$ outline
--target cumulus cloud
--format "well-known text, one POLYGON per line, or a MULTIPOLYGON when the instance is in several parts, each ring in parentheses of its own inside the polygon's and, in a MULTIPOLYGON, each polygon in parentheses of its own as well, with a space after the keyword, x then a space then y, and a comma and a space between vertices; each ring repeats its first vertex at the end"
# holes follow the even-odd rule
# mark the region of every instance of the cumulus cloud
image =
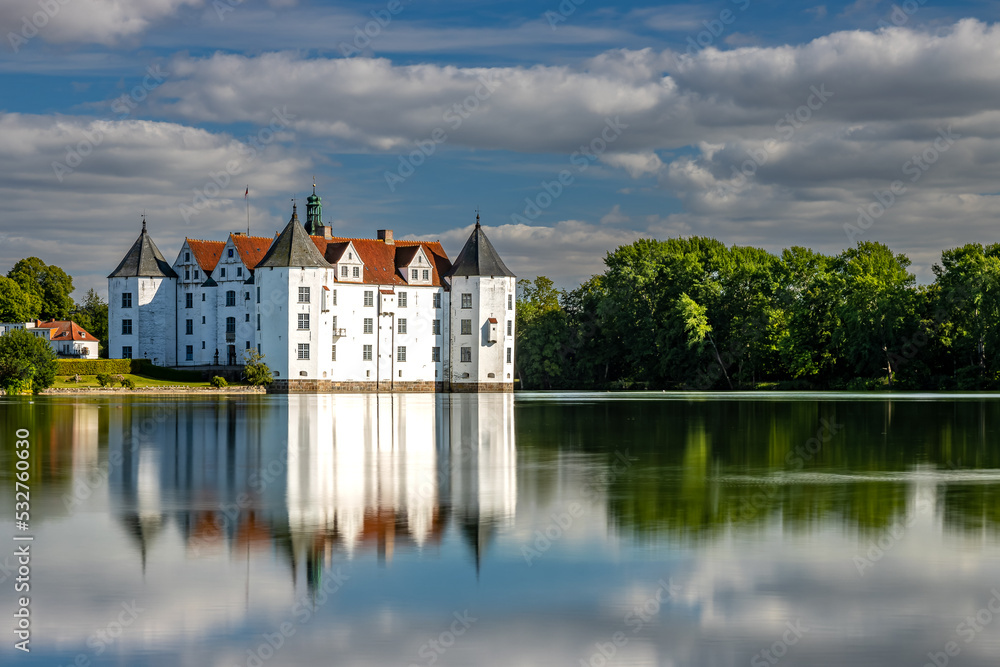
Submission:
POLYGON ((37 36, 50 43, 84 43, 113 44, 124 38, 133 37, 143 33, 155 22, 173 15, 182 7, 198 7, 203 5, 205 0, 52 0, 43 3, 38 0, 5 0, 0 6, 0 34, 6 35, 10 46, 18 50, 22 43, 17 37, 29 40, 37 36))

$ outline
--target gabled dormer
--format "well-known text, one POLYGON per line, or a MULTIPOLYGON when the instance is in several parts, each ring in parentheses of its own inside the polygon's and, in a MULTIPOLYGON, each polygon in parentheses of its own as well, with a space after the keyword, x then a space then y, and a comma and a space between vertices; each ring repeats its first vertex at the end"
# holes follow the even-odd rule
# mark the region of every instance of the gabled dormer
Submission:
POLYGON ((352 240, 340 243, 333 244, 328 249, 327 259, 334 265, 338 282, 355 283, 363 283, 365 266, 352 240))
POLYGON ((433 267, 429 257, 423 247, 419 245, 412 245, 408 246, 397 246, 395 260, 396 268, 400 275, 407 284, 416 286, 425 285, 431 285, 433 280, 433 267))

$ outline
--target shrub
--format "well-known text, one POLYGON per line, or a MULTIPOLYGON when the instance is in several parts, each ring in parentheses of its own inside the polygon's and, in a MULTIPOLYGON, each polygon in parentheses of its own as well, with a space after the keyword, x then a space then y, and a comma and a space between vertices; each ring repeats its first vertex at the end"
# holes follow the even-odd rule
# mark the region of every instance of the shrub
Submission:
POLYGON ((115 374, 127 374, 134 373, 140 369, 146 360, 138 359, 61 359, 56 362, 57 366, 56 374, 62 376, 82 375, 115 374))
POLYGON ((227 382, 224 377, 219 376, 215 376, 211 378, 210 383, 213 387, 218 388, 223 388, 228 386, 227 382))
POLYGON ((267 365, 263 363, 265 355, 261 354, 254 349, 249 349, 244 353, 245 361, 244 376, 246 380, 250 385, 257 386, 270 384, 273 380, 273 376, 272 372, 267 365))
POLYGON ((96 375, 96 379, 101 387, 109 387, 112 383, 112 379, 110 375, 101 373, 96 375))
POLYGON ((130 377, 125 377, 120 380, 121 387, 131 390, 134 390, 136 387, 135 381, 130 377))
POLYGON ((31 391, 37 394, 54 383, 56 367, 55 354, 48 342, 24 329, 17 329, 0 337, 0 387, 8 394, 22 393, 31 391))

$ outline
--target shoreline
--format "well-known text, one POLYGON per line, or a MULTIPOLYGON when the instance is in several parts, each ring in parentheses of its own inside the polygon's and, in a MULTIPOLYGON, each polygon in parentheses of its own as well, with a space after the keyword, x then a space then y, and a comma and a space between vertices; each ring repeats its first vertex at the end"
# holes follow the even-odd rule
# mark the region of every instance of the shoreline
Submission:
POLYGON ((47 388, 38 395, 76 395, 99 394, 233 394, 267 394, 265 387, 249 386, 229 386, 221 388, 211 387, 164 386, 157 387, 138 387, 134 389, 101 387, 71 387, 47 388))

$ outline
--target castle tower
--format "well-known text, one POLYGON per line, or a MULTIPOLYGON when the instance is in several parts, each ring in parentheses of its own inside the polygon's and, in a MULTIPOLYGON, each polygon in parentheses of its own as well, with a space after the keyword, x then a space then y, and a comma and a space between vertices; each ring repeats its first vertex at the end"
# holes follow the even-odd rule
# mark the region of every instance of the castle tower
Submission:
POLYGON ((322 206, 321 197, 316 194, 316 185, 314 182, 312 194, 307 199, 307 219, 305 225, 305 229, 310 236, 324 236, 324 226, 322 222, 322 206))
POLYGON ((297 211, 294 205, 292 217, 256 267, 254 278, 259 290, 257 312, 261 317, 260 343, 267 365, 274 371, 275 381, 270 389, 276 391, 315 391, 329 370, 333 332, 328 291, 323 288, 334 281, 334 267, 326 261, 297 217, 297 211))
POLYGON ((447 275, 451 283, 450 299, 451 337, 450 342, 451 378, 451 392, 501 392, 513 390, 513 374, 514 332, 516 276, 507 268, 482 229, 477 213, 476 226, 447 275))
POLYGON ((161 366, 176 366, 176 274, 147 233, 146 222, 143 217, 141 233, 118 266, 109 276, 109 358, 146 358, 161 366))

